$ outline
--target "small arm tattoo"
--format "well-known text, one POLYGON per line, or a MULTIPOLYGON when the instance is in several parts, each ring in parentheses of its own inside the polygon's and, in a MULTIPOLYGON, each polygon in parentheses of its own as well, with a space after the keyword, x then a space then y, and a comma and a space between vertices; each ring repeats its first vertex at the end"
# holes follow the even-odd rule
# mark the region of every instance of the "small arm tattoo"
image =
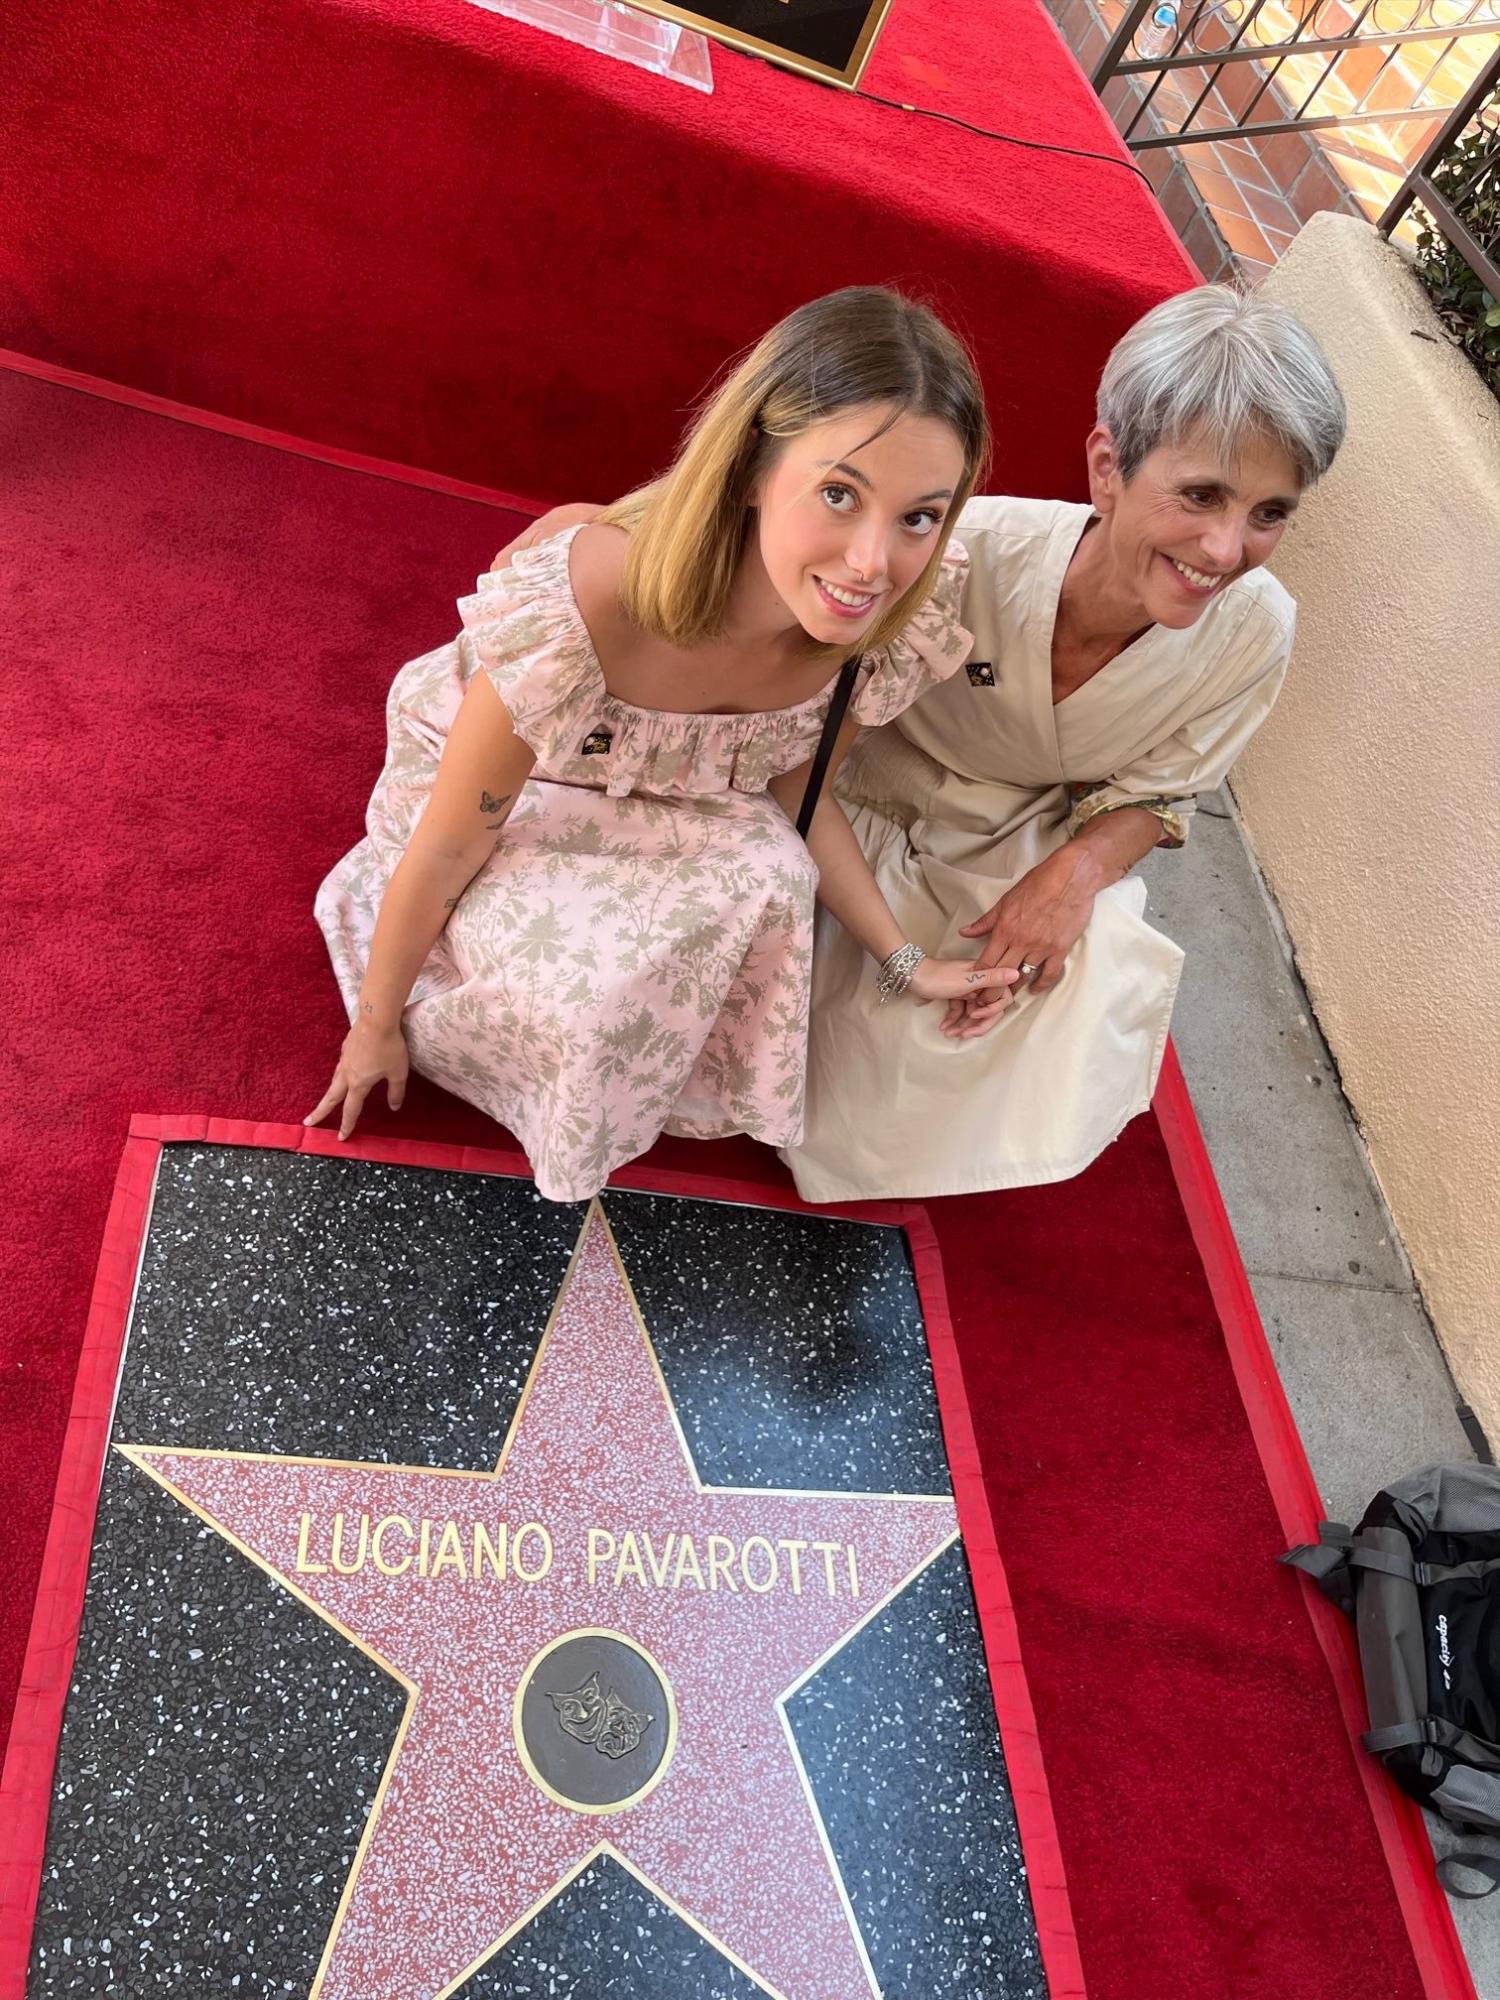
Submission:
POLYGON ((456 897, 445 900, 444 908, 449 911, 456 909, 460 899, 456 897))
POLYGON ((512 795, 507 794, 496 797, 489 794, 487 790, 481 790, 480 810, 485 813, 500 813, 509 805, 512 795))

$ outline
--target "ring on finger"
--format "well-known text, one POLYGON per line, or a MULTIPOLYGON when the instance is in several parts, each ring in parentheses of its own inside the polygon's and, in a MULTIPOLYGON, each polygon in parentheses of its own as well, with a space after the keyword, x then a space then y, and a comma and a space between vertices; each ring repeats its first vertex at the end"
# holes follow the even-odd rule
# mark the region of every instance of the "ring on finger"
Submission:
POLYGON ((1027 962, 1021 962, 1018 967, 1019 973, 1024 977, 1029 977, 1035 974, 1039 968, 1038 965, 1027 962))

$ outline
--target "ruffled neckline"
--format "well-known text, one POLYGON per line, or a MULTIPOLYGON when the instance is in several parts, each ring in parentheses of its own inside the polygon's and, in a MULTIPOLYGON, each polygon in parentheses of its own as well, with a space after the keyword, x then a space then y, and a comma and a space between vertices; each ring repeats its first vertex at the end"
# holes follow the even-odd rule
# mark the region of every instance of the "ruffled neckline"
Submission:
MULTIPOLYGON (((509 564, 513 573, 555 602, 578 647, 585 653, 597 681, 601 705, 619 720, 632 719, 657 731, 675 726, 692 731, 711 725, 719 730, 792 730, 809 715, 827 707, 837 684, 839 668, 817 692, 794 704, 770 710, 738 711, 678 711, 647 707, 614 695, 608 688, 599 656, 572 585, 568 555, 582 522, 518 553, 509 564)), ((939 585, 898 635, 876 653, 867 655, 856 696, 856 709, 882 667, 908 655, 936 678, 954 670, 973 645, 973 637, 944 612, 937 601, 939 585), (927 637, 929 625, 941 626, 942 650, 953 663, 939 666, 925 647, 912 643, 912 633, 927 637)), ((968 568, 967 550, 952 540, 944 552, 943 566, 968 568)))

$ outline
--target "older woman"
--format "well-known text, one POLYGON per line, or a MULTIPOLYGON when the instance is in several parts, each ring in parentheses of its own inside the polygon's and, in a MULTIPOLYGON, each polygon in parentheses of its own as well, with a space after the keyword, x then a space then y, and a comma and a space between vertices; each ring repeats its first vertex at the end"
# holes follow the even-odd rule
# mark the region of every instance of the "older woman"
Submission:
POLYGON ((833 919, 820 918, 815 958, 805 1140, 784 1153, 802 1195, 813 1201, 958 1193, 1063 1179, 1079 1172, 1151 1101, 1184 955, 1144 920, 1145 885, 1129 872, 1156 845, 1182 846, 1198 794, 1217 786, 1274 703, 1292 649, 1294 604, 1264 569, 1308 485, 1328 469, 1344 435, 1339 389, 1313 339, 1286 311, 1222 287, 1203 287, 1163 303, 1127 333, 1108 359, 1086 448, 1089 504, 978 497, 964 507, 955 533, 971 560, 960 616, 975 640, 964 670, 858 744, 837 785, 863 850, 908 941, 907 962, 980 942, 980 964, 1016 969, 1017 987, 936 1007, 884 1004, 893 982, 833 919))

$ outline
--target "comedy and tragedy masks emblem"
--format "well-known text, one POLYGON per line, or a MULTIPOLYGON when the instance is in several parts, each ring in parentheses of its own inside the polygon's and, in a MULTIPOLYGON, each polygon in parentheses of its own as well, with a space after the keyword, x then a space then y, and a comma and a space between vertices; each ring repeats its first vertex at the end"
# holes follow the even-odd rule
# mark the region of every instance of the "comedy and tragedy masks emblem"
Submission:
POLYGON ((564 1732, 616 1760, 638 1747, 644 1733, 653 1720, 651 1716, 632 1710, 612 1688, 601 1692, 597 1670, 577 1690, 567 1693, 549 1692, 549 1698, 557 1711, 559 1723, 564 1732))

